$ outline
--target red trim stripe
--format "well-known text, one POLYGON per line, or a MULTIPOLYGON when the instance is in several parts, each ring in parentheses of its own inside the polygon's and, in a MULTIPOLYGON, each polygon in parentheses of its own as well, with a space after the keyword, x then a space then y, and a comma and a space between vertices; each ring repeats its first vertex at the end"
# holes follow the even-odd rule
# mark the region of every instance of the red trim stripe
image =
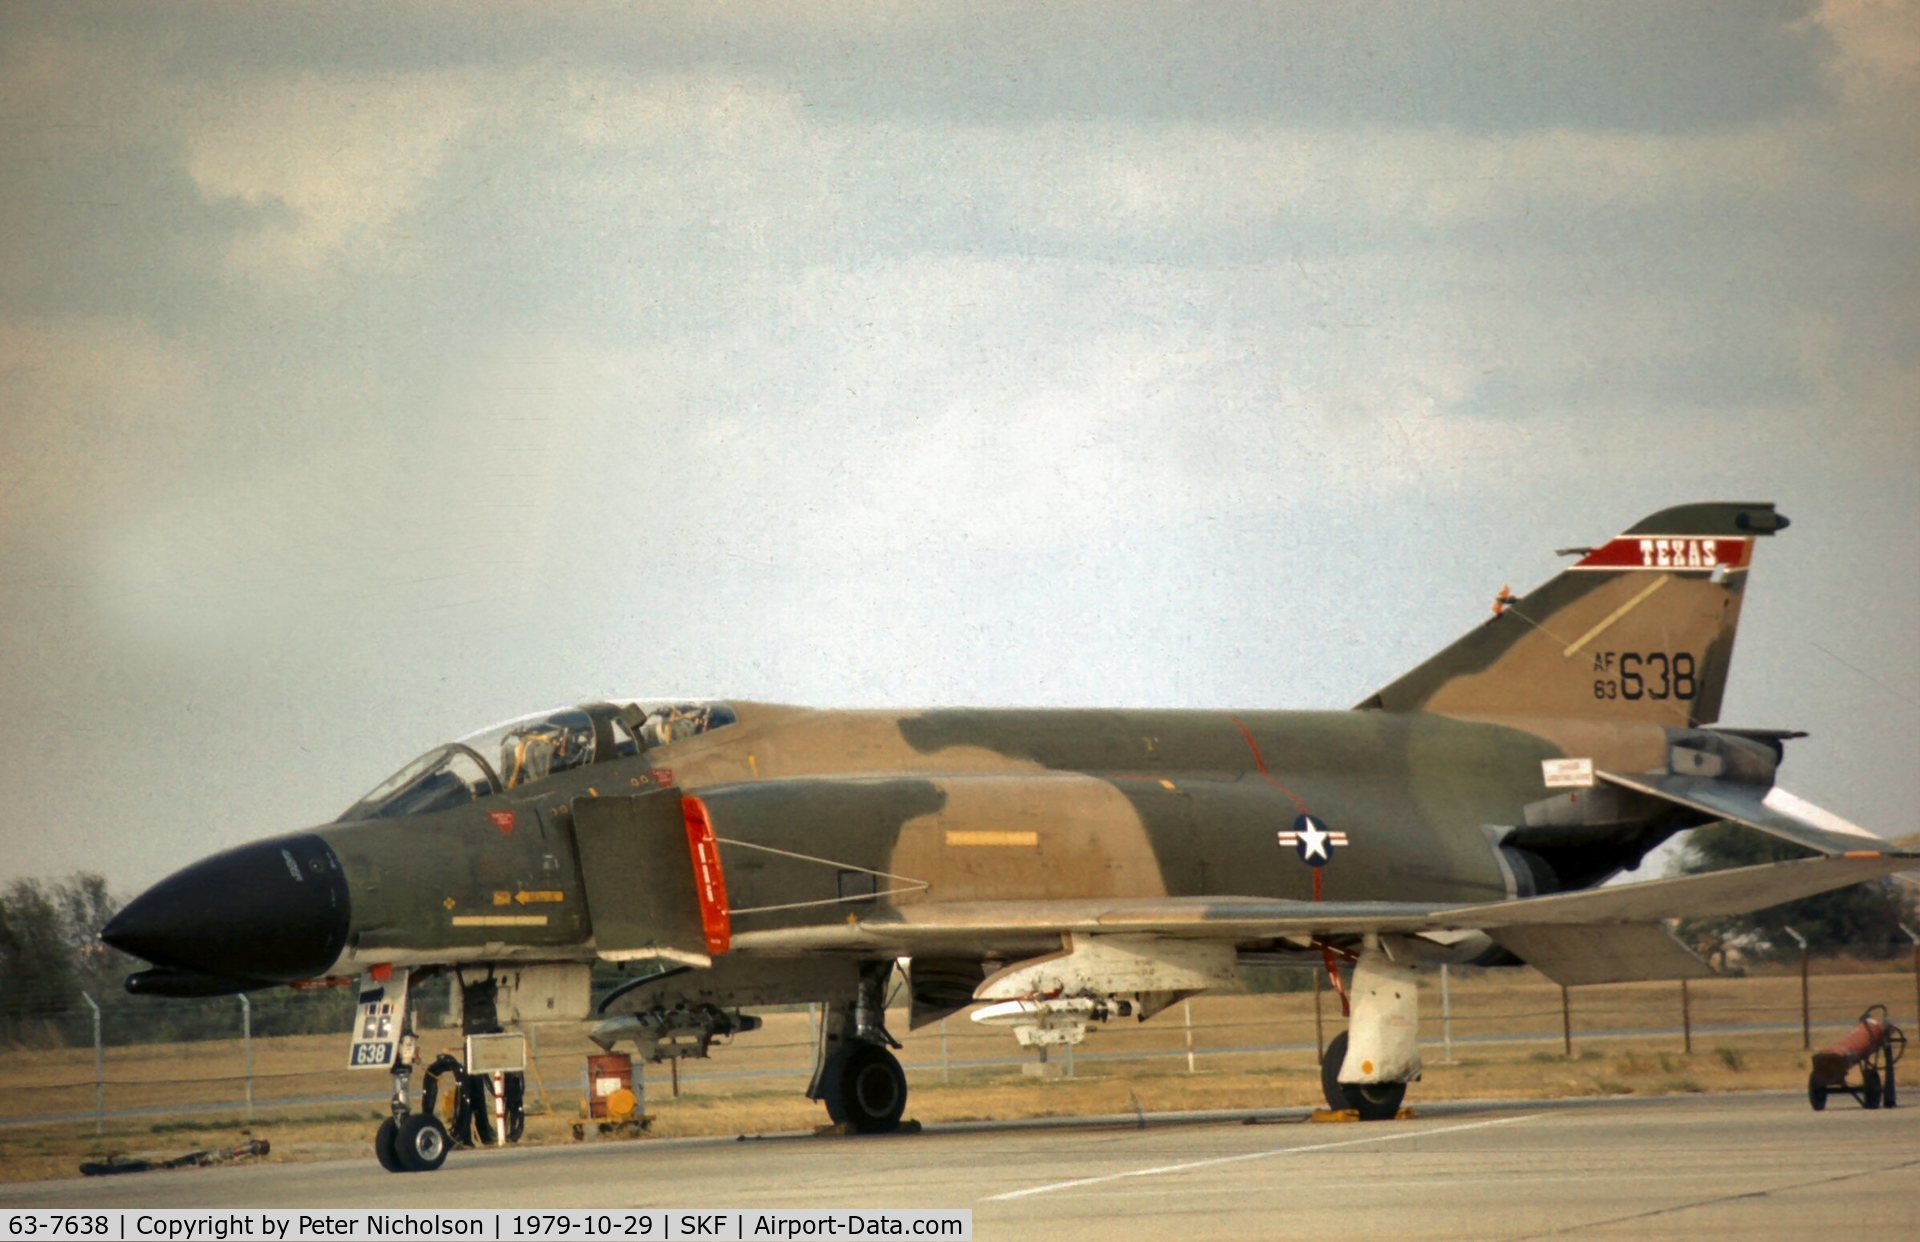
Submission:
POLYGON ((1737 536, 1622 535, 1591 551, 1571 568, 1591 570, 1625 570, 1708 571, 1718 567, 1745 569, 1750 563, 1753 538, 1737 536))
POLYGON ((1308 813, 1305 803, 1288 787, 1276 779, 1269 773, 1260 750, 1250 730, 1238 717, 1228 714, 1228 718, 1239 731, 1251 753, 1258 771, 1263 779, 1286 795, 1293 803, 1300 814, 1304 815, 1308 813))

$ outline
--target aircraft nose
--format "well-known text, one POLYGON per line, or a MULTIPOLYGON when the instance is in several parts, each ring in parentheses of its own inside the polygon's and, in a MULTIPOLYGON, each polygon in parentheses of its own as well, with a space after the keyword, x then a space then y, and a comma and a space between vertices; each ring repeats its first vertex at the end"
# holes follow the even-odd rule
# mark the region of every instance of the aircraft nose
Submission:
POLYGON ((322 974, 337 958, 349 933, 349 891, 339 862, 328 844, 316 834, 300 834, 245 845, 205 858, 160 881, 121 910, 100 933, 111 946, 159 965, 229 979, 285 983, 322 974))

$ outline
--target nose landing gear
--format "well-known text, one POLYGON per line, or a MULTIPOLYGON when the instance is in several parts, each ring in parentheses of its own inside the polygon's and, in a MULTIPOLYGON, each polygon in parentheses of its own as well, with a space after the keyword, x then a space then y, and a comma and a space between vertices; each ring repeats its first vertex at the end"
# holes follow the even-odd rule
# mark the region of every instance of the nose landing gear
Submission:
MULTIPOLYGON (((389 1173, 435 1171, 444 1163, 452 1142, 446 1129, 431 1111, 412 1112, 410 1108, 410 1087, 412 1066, 417 1052, 417 1040, 411 1028, 411 1014, 404 1014, 391 1072, 393 1087, 391 1114, 376 1130, 374 1143, 377 1160, 389 1173)), ((432 1101, 424 1100, 429 1109, 432 1101)))
MULTIPOLYGON (((422 1172, 440 1169, 452 1147, 495 1146, 503 1128, 506 1142, 519 1142, 525 1126, 524 1079, 520 1073, 469 1074, 460 1060, 448 1052, 432 1060, 423 1076, 418 1112, 412 1108, 411 1079, 419 1048, 408 1000, 407 972, 395 971, 388 981, 364 983, 351 1063, 358 1065, 389 1065, 392 1084, 389 1115, 376 1130, 373 1146, 380 1165, 389 1172, 422 1172)), ((463 1026, 469 1036, 497 1031, 490 994, 484 1006, 478 1003, 493 984, 489 981, 466 986, 463 1026)), ((474 1040, 468 1039, 468 1053, 471 1058, 474 1040)))

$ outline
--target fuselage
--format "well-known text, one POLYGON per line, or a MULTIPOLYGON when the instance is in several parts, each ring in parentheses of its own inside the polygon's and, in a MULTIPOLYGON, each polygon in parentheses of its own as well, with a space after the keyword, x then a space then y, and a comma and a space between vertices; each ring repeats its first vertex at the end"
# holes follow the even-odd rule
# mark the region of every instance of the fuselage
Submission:
POLYGON ((149 934, 126 946, 166 968, 261 982, 357 973, 384 964, 591 959, 597 953, 592 902, 609 900, 584 871, 571 824, 576 799, 699 795, 711 804, 735 936, 746 949, 760 932, 842 923, 913 903, 1223 896, 1313 900, 1316 872, 1282 836, 1307 817, 1345 838, 1318 871, 1324 899, 1481 902, 1537 891, 1537 877, 1504 840, 1543 799, 1541 762, 1570 752, 1638 768, 1664 752, 1666 730, 1656 726, 1473 720, 1421 713, 1026 710, 834 711, 741 702, 726 727, 638 748, 422 813, 343 821, 240 848, 182 871, 145 896, 149 934), (268 885, 311 914, 301 934, 332 952, 286 953, 288 938, 227 927, 222 951, 168 951, 160 912, 203 905, 207 886, 268 885))

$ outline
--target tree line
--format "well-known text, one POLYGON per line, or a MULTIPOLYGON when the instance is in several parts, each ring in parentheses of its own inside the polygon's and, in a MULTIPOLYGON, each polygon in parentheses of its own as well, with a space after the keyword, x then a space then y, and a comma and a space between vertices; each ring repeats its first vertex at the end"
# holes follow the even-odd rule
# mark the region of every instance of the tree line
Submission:
MULTIPOLYGON (((1792 928, 1807 940, 1809 952, 1817 956, 1845 955, 1869 959, 1885 959, 1913 951, 1902 925, 1920 930, 1915 887, 1891 876, 1744 915, 1680 920, 1678 931, 1681 938, 1720 970, 1737 969, 1742 962, 1797 960, 1801 949, 1785 929, 1792 928)), ((1691 874, 1812 857, 1813 852, 1779 839, 1724 821, 1690 831, 1676 870, 1691 874)))
MULTIPOLYGON (((61 880, 15 879, 0 894, 0 1042, 13 1047, 85 1046, 91 1044, 93 1015, 85 999, 89 997, 100 1007, 103 1039, 113 1044, 235 1039, 241 1034, 241 1004, 233 997, 194 999, 136 997, 124 992, 122 979, 147 965, 100 942, 98 932, 122 905, 99 873, 77 872, 61 880)), ((353 1007, 351 988, 301 994, 285 987, 250 993, 253 1035, 264 1036, 347 1031, 353 1007)))
MULTIPOLYGON (((236 1038, 240 1032, 240 1006, 234 997, 183 999, 130 996, 121 986, 124 976, 146 965, 100 942, 97 932, 122 906, 100 874, 82 871, 59 880, 15 879, 0 894, 0 1043, 18 1048, 89 1045, 93 1018, 86 996, 100 1006, 103 1038, 113 1044, 236 1038)), ((1806 937, 1814 954, 1888 958, 1911 950, 1901 924, 1920 928, 1915 888, 1887 878, 1746 915, 1680 921, 1680 937, 1722 969, 1737 969, 1742 963, 1795 957, 1799 948, 1783 930, 1790 926, 1806 937)), ((278 987, 251 993, 252 1031, 257 1036, 345 1032, 350 1023, 355 998, 347 987, 306 993, 278 987)), ((1747 829, 1725 824, 1696 829, 1689 836, 1677 870, 1695 873, 1806 856, 1807 851, 1747 829)), ((1290 990, 1307 982, 1284 971, 1288 980, 1250 978, 1254 990, 1290 990)))

